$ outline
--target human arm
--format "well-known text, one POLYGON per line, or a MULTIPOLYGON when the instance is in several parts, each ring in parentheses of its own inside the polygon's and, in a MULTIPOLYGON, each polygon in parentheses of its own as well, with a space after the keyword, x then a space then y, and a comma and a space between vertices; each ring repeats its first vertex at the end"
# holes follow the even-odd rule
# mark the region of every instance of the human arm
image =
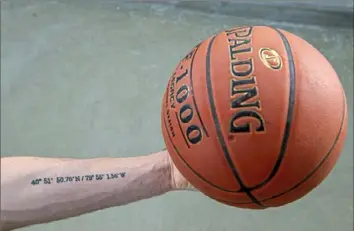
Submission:
POLYGON ((35 224, 43 223, 81 215, 87 213, 115 206, 127 204, 132 202, 157 196, 173 190, 182 190, 187 189, 191 187, 174 166, 166 150, 151 155, 128 158, 111 158, 77 159, 44 158, 34 157, 9 157, 1 159, 1 217, 0 230, 9 230, 35 224))

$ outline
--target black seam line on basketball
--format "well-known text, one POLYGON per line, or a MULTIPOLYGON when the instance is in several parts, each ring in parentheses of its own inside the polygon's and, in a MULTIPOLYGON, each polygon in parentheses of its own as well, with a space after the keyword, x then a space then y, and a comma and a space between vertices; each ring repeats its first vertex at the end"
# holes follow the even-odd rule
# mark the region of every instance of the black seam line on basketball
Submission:
POLYGON ((229 192, 234 193, 238 191, 239 190, 231 190, 225 189, 216 185, 211 182, 207 180, 191 167, 188 163, 182 156, 175 145, 171 136, 168 129, 165 116, 164 116, 163 120, 164 122, 164 126, 168 135, 168 137, 175 151, 180 158, 189 169, 197 176, 202 180, 210 185, 215 188, 225 192, 229 192))
POLYGON ((167 87, 165 91, 165 98, 166 96, 165 101, 166 107, 167 107, 169 103, 168 98, 168 94, 169 92, 171 79, 170 78, 167 84, 167 87))
MULTIPOLYGON (((342 90, 343 92, 343 103, 342 118, 341 123, 338 134, 337 135, 332 145, 329 150, 325 156, 316 167, 313 171, 302 180, 301 181, 290 188, 286 190, 281 193, 275 195, 271 197, 261 200, 261 202, 265 202, 269 200, 274 199, 281 196, 294 190, 311 178, 324 163, 330 156, 337 143, 342 132, 343 127, 344 123, 345 113, 346 111, 344 90, 342 90)), ((236 204, 253 204, 250 202, 239 203, 235 202, 222 200, 225 202, 236 204)))
MULTIPOLYGON (((219 198, 208 196, 212 199, 219 202, 224 203, 238 205, 243 205, 256 204, 253 202, 236 202, 230 201, 219 199, 217 199, 219 198)), ((261 206, 262 209, 267 208, 268 208, 270 207, 261 206)), ((259 206, 258 203, 257 205, 259 206)))
POLYGON ((264 207, 255 197, 245 186, 232 161, 225 141, 220 127, 220 123, 216 112, 216 108, 214 100, 212 94, 213 93, 212 86, 210 69, 211 61, 211 49, 216 36, 214 36, 211 40, 208 46, 206 57, 206 79, 208 95, 211 110, 213 119, 219 142, 221 146, 228 164, 232 171, 234 176, 239 184, 244 193, 246 193, 251 199, 254 203, 260 206, 264 207))
POLYGON ((176 111, 175 113, 177 122, 180 129, 181 133, 188 148, 190 148, 190 146, 186 138, 182 129, 182 127, 180 123, 180 121, 178 117, 178 113, 176 111))
POLYGON ((256 185, 247 189, 252 190, 250 191, 260 188, 264 186, 272 180, 278 171, 283 160, 286 152, 293 118, 294 111, 295 97, 295 67, 294 60, 290 44, 285 36, 282 32, 275 28, 269 27, 276 31, 280 36, 284 44, 288 59, 289 63, 288 67, 289 69, 290 84, 288 104, 287 117, 283 137, 282 142, 278 156, 277 160, 271 172, 267 178, 263 182, 256 185))
POLYGON ((191 61, 190 68, 190 80, 192 92, 192 98, 195 108, 197 115, 200 121, 202 127, 207 137, 209 137, 209 135, 201 118, 195 98, 194 94, 193 79, 192 77, 193 73, 193 65, 197 52, 199 49, 201 45, 200 43, 195 50, 194 54, 191 61))
POLYGON ((297 188, 302 184, 312 177, 323 164, 328 158, 331 154, 337 143, 342 132, 344 121, 346 108, 345 105, 344 92, 343 95, 343 102, 342 119, 339 131, 331 147, 325 156, 312 172, 301 181, 291 188, 283 192, 266 199, 262 200, 265 201, 267 201, 283 195, 297 188))

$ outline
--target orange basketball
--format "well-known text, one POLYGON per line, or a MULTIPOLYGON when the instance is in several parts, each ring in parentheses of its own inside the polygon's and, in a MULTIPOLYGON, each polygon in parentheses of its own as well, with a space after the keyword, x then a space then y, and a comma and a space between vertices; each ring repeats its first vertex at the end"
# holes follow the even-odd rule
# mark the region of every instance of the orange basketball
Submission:
POLYGON ((179 170, 196 188, 209 197, 224 204, 244 208, 259 209, 281 206, 302 198, 322 182, 333 168, 339 157, 345 140, 347 128, 347 108, 345 94, 337 74, 325 57, 315 48, 299 37, 286 31, 266 26, 246 26, 224 31, 203 41, 191 50, 180 62, 169 80, 162 104, 162 129, 165 142, 172 159, 179 170))

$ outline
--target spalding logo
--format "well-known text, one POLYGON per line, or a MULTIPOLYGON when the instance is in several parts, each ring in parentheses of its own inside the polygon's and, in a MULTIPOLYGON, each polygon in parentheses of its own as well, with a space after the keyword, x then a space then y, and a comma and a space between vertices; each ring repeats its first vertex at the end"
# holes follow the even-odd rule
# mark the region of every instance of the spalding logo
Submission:
POLYGON ((261 60, 265 66, 269 67, 268 68, 276 70, 281 69, 282 65, 282 60, 280 56, 275 50, 268 48, 262 48, 259 53, 261 60))

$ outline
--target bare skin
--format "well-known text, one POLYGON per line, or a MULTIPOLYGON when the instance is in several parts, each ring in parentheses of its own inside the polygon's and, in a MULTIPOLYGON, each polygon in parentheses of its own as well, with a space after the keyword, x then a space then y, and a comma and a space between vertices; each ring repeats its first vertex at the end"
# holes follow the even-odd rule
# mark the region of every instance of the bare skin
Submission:
POLYGON ((129 158, 69 159, 30 157, 7 157, 1 158, 1 209, 0 230, 11 230, 31 225, 45 223, 81 215, 111 207, 118 206, 164 194, 170 191, 181 190, 195 190, 174 166, 167 151, 163 151, 144 156, 129 158))

